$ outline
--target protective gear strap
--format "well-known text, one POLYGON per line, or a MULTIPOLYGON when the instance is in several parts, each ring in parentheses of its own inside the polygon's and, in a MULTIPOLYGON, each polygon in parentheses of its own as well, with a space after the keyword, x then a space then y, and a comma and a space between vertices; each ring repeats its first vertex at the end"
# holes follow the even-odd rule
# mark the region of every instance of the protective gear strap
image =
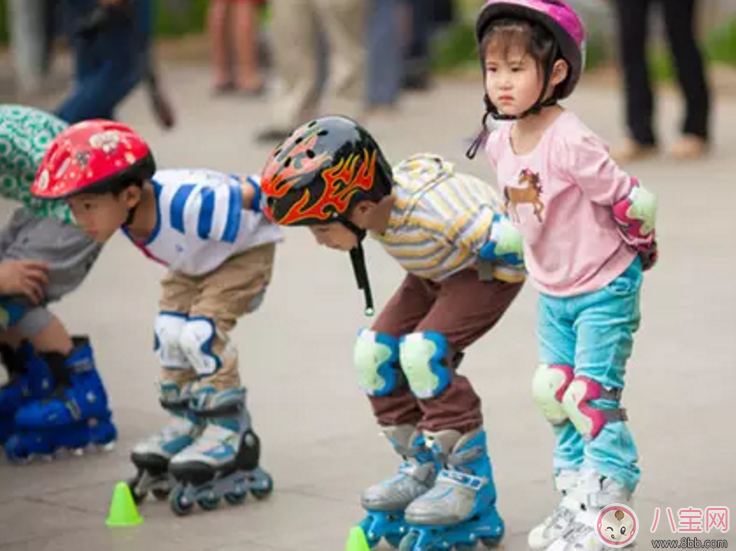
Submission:
POLYGON ((399 341, 390 335, 375 332, 368 329, 361 329, 358 333, 358 338, 355 344, 354 353, 354 364, 357 370, 359 386, 365 393, 371 396, 384 396, 389 394, 396 388, 399 377, 399 341))
POLYGON ((576 376, 569 385, 563 397, 562 406, 566 414, 577 430, 583 437, 590 440, 596 437, 608 422, 624 421, 628 419, 625 410, 618 407, 607 409, 601 409, 597 406, 591 405, 592 400, 610 400, 619 403, 621 395, 621 389, 607 389, 594 380, 584 376, 576 376))

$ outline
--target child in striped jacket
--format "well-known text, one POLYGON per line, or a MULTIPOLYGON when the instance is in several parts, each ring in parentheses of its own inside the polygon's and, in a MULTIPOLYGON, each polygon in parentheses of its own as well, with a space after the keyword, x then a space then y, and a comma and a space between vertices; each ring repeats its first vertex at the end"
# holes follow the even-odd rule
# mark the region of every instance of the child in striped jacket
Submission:
POLYGON ((419 154, 391 167, 369 132, 348 118, 332 116, 311 121, 293 132, 271 155, 262 174, 263 212, 278 224, 308 226, 319 244, 351 253, 358 283, 365 289, 369 310, 371 301, 360 242, 367 232, 407 271, 405 279, 370 329, 361 329, 355 346, 354 362, 361 388, 367 393, 380 426, 398 454, 406 458, 396 476, 368 489, 361 500, 368 513, 361 526, 373 545, 382 537, 396 545, 402 537, 411 538, 401 549, 439 547, 441 543, 468 545, 482 539, 492 545, 502 538, 503 524, 495 509, 496 494, 486 444, 480 399, 467 378, 456 371, 464 350, 496 325, 518 294, 524 279, 520 237, 504 214, 503 205, 489 185, 469 175, 456 172, 452 164, 435 155, 419 154))

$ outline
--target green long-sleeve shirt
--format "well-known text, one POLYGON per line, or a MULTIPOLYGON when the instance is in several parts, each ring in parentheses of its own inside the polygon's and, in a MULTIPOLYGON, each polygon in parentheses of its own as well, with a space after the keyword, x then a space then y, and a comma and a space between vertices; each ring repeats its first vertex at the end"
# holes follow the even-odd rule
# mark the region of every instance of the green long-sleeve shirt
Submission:
POLYGON ((20 201, 35 214, 42 217, 51 217, 66 223, 74 224, 71 211, 64 201, 49 201, 36 198, 31 195, 30 189, 46 150, 56 135, 68 127, 64 121, 46 112, 31 107, 4 104, 0 106, 0 196, 12 200, 20 201))

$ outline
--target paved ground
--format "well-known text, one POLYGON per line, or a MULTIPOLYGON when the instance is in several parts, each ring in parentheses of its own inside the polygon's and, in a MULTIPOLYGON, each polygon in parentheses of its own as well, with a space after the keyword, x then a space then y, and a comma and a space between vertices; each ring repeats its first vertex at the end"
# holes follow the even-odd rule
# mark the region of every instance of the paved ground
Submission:
MULTIPOLYGON (((71 329, 91 335, 102 374, 109 390, 121 439, 115 452, 18 467, 0 461, 0 549, 44 551, 91 549, 178 551, 337 551, 343 547, 350 526, 362 517, 358 497, 362 489, 392 472, 397 462, 379 434, 350 366, 354 332, 363 324, 361 295, 354 287, 348 257, 315 248, 305 232, 287 231, 287 241, 280 249, 272 289, 259 315, 243 321, 234 332, 257 429, 264 442, 263 464, 273 475, 277 488, 269 500, 178 519, 165 504, 150 502, 140 508, 147 522, 138 528, 112 531, 103 526, 114 482, 133 474, 127 451, 135 441, 158 427, 165 417, 158 407, 154 385, 158 369, 151 348, 151 325, 155 313, 161 269, 146 260, 119 236, 112 240, 82 290, 55 307, 71 329)), ((640 542, 647 547, 655 508, 729 506, 736 515, 735 439, 736 331, 736 250, 731 241, 736 232, 736 166, 732 152, 736 144, 736 102, 726 99, 716 104, 715 150, 710 160, 683 165, 663 159, 631 167, 660 196, 660 266, 647 277, 643 295, 643 325, 637 339, 625 396, 644 471, 636 508, 644 530, 640 542)), ((499 507, 508 525, 507 549, 523 550, 526 533, 556 503, 550 481, 552 433, 533 405, 528 387, 536 361, 533 290, 529 286, 500 326, 472 349, 462 367, 482 394, 499 494, 499 507)), ((153 124, 143 95, 137 94, 125 105, 120 116, 151 139, 161 166, 206 166, 233 171, 259 171, 268 150, 253 144, 251 135, 269 120, 268 104, 234 99, 213 101, 209 96, 209 74, 199 67, 173 66, 166 71, 167 84, 174 93, 181 124, 174 133, 163 133, 153 124)), ((375 121, 370 125, 393 161, 419 150, 433 150, 456 160, 480 176, 491 177, 483 162, 463 162, 464 140, 476 126, 481 94, 476 82, 446 82, 428 95, 407 98, 400 117, 375 121)), ((619 139, 620 99, 615 90, 583 88, 568 105, 611 141, 619 139)), ((381 305, 400 281, 401 271, 376 246, 369 246, 370 271, 377 301, 381 305)), ((667 95, 659 115, 665 140, 670 143, 679 118, 676 99, 667 95)), ((656 537, 675 537, 662 520, 656 537)), ((3 218, 12 207, 0 202, 3 218)))

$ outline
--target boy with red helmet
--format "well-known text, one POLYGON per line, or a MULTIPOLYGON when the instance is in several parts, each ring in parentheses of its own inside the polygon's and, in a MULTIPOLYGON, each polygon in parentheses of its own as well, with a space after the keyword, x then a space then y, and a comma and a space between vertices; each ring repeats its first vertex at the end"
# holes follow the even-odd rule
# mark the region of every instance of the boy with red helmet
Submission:
POLYGON ((361 388, 367 393, 378 422, 397 454, 404 458, 397 475, 364 491, 362 502, 368 513, 361 525, 372 545, 383 537, 406 551, 471 546, 479 540, 492 547, 503 537, 504 525, 495 508, 496 495, 479 398, 468 379, 456 371, 465 349, 496 325, 520 291, 524 277, 519 236, 503 214, 504 206, 488 184, 454 169, 452 164, 435 155, 419 154, 391 167, 370 133, 350 119, 334 116, 317 119, 298 128, 270 154, 261 178, 265 213, 279 224, 307 226, 320 244, 351 253, 357 278, 370 300, 360 240, 369 232, 406 271, 406 277, 371 328, 359 331, 353 360, 361 388))
POLYGON ((572 95, 584 68, 586 30, 576 12, 562 0, 487 0, 477 19, 477 35, 484 79, 486 116, 511 122, 487 136, 486 152, 511 211, 511 220, 524 237, 524 255, 531 280, 539 291, 538 326, 541 362, 533 377, 532 395, 553 428, 556 439, 553 462, 556 488, 562 493, 561 502, 551 515, 528 535, 531 550, 603 550, 605 545, 597 535, 597 516, 607 505, 628 503, 639 481, 638 453, 620 404, 626 368, 640 320, 639 304, 643 273, 655 263, 658 254, 655 237, 656 197, 633 178, 620 169, 610 157, 606 143, 557 102, 572 95))
POLYGON ((173 477, 178 483, 171 496, 171 507, 178 514, 188 514, 195 502, 205 509, 213 509, 224 496, 230 503, 242 502, 248 491, 265 496, 273 488, 270 476, 258 466, 259 440, 252 428, 237 365, 237 350, 227 335, 241 315, 254 312, 262 301, 271 278, 276 243, 281 240, 281 231, 259 212, 259 180, 257 176, 240 177, 207 170, 156 170, 153 155, 147 143, 128 126, 110 121, 94 120, 75 124, 53 140, 31 191, 38 197, 66 200, 81 227, 95 240, 104 244, 119 228, 147 256, 171 269, 162 282, 163 294, 154 327, 156 352, 162 365, 160 385, 161 405, 172 414, 171 422, 158 433, 134 446, 132 458, 140 472, 131 484, 135 498, 143 499, 150 490, 159 498, 171 491, 173 477))
POLYGON ((0 297, 0 355, 9 375, 9 382, 0 389, 0 443, 4 443, 9 459, 23 461, 34 455, 51 455, 59 448, 82 449, 90 443, 106 446, 116 439, 116 431, 112 422, 104 386, 95 367, 93 354, 88 337, 71 337, 62 321, 48 309, 48 304, 61 299, 80 285, 97 259, 101 247, 75 225, 69 209, 63 202, 42 202, 31 195, 30 188, 44 154, 52 139, 67 127, 66 123, 50 114, 33 108, 19 105, 0 105, 0 196, 24 204, 15 210, 0 234, 0 262, 42 262, 45 274, 36 276, 39 289, 25 296, 15 293, 0 297))

